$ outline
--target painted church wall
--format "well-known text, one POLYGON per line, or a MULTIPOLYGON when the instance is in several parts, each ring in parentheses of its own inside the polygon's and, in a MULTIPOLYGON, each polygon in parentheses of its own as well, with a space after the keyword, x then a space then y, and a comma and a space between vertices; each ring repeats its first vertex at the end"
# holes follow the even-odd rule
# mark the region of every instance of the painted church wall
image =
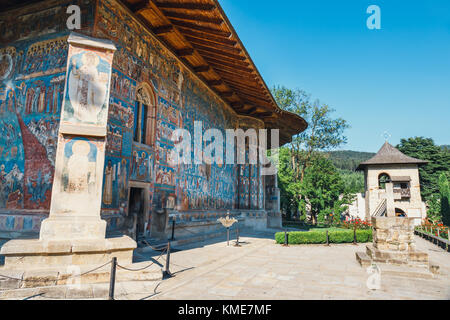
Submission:
MULTIPOLYGON (((202 83, 186 69, 137 22, 113 0, 100 0, 97 7, 94 31, 94 37, 112 39, 118 48, 114 58, 108 131, 108 139, 106 164, 110 161, 113 169, 106 167, 105 173, 115 172, 113 186, 103 202, 104 215, 126 214, 128 204, 125 197, 126 179, 119 180, 118 172, 122 173, 123 163, 129 163, 128 180, 147 183, 153 200, 151 207, 158 209, 165 207, 184 213, 195 212, 199 210, 212 211, 222 211, 231 210, 236 207, 237 196, 237 167, 232 165, 180 165, 174 166, 170 164, 170 151, 175 147, 170 138, 173 131, 179 128, 187 129, 194 137, 194 121, 202 121, 204 131, 211 128, 226 129, 235 128, 238 122, 234 113, 202 83), (155 145, 147 146, 132 141, 137 119, 136 89, 145 82, 152 87, 157 100, 156 131, 155 145), (119 181, 123 182, 119 187, 119 181)), ((257 195, 263 188, 258 189, 258 170, 247 171, 246 175, 248 182, 254 186, 253 191, 247 193, 247 201, 251 200, 251 208, 258 209, 258 199, 262 205, 262 198, 257 195)), ((181 220, 203 219, 209 216, 203 213, 179 214, 181 220)), ((191 155, 194 157, 194 147, 191 155)))
POLYGON ((49 210, 54 170, 61 107, 64 89, 68 49, 66 20, 68 16, 65 12, 68 4, 79 4, 82 14, 82 32, 90 33, 88 26, 93 23, 94 11, 93 1, 79 0, 77 1, 48 1, 2 14, 0 14, 0 232, 13 234, 23 232, 38 232, 41 222, 47 215, 49 210))

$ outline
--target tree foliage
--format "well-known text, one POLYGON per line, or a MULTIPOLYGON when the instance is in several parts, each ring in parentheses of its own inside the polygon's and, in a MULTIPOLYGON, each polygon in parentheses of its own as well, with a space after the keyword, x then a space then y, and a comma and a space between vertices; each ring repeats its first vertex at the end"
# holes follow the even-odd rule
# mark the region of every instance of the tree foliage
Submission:
POLYGON ((326 153, 335 166, 339 169, 350 171, 355 171, 360 163, 366 161, 375 156, 375 153, 363 152, 352 151, 346 150, 340 151, 331 151, 326 153))
POLYGON ((443 173, 448 176, 450 176, 450 152, 446 151, 446 149, 436 145, 432 138, 416 137, 415 138, 403 139, 397 147, 400 151, 409 156, 428 161, 428 164, 419 168, 421 188, 422 197, 426 200, 430 200, 433 194, 439 194, 439 185, 438 183, 440 175, 443 173))
POLYGON ((271 88, 276 101, 281 108, 285 110, 302 116, 308 123, 308 128, 300 134, 294 137, 290 145, 292 160, 294 178, 303 181, 306 168, 308 167, 315 152, 329 150, 346 143, 347 139, 344 132, 349 126, 345 120, 341 118, 333 118, 331 114, 335 111, 327 105, 322 103, 318 100, 313 101, 310 95, 304 91, 299 89, 294 90, 281 86, 271 88))
POLYGON ((450 226, 450 187, 448 179, 446 174, 442 173, 439 178, 440 201, 441 209, 441 213, 442 221, 445 225, 450 226))
POLYGON ((313 224, 328 222, 334 214, 340 218, 341 213, 348 208, 345 206, 352 202, 353 198, 346 189, 344 182, 339 173, 330 160, 327 159, 321 155, 316 154, 309 167, 306 168, 303 182, 301 183, 300 190, 304 200, 302 203, 303 207, 301 208, 304 212, 308 206, 310 212, 313 224))

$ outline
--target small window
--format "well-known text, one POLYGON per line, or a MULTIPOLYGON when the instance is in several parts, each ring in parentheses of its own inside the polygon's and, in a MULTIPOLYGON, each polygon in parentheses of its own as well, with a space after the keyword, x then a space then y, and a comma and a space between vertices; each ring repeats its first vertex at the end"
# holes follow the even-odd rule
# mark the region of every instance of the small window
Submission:
POLYGON ((138 88, 136 95, 135 129, 134 134, 134 141, 140 143, 152 146, 154 145, 156 132, 156 101, 155 96, 153 91, 149 85, 144 84, 138 88))
POLYGON ((379 180, 378 178, 379 184, 379 188, 384 190, 385 188, 386 190, 386 183, 391 182, 391 179, 389 175, 385 173, 383 173, 379 175, 379 180))

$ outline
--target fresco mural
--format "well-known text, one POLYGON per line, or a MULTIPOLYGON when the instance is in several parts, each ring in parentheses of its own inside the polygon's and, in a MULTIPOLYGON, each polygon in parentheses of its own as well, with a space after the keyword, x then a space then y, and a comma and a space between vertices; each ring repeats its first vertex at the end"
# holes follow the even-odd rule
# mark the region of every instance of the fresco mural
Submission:
POLYGON ((50 205, 61 107, 64 89, 68 47, 65 11, 68 3, 80 5, 82 13, 82 29, 93 23, 94 13, 93 0, 68 0, 66 1, 50 1, 28 9, 20 9, 0 17, 0 212, 8 212, 8 215, 0 215, 0 230, 13 231, 38 232, 42 220, 47 217, 50 205), (17 210, 20 215, 14 215, 17 210))
POLYGON ((123 158, 111 157, 107 156, 105 160, 104 178, 103 187, 103 193, 102 200, 104 208, 115 208, 124 207, 126 204, 128 196, 128 184, 129 176, 128 176, 130 168, 128 159, 123 158))
MULTIPOLYGON (((0 49, 0 74, 3 80, 0 89, 0 117, 1 125, 0 149, 1 185, 0 208, 15 209, 48 210, 50 205, 51 191, 57 142, 57 135, 59 124, 59 115, 64 83, 64 74, 60 73, 60 61, 49 59, 45 64, 46 72, 36 73, 38 63, 42 59, 35 54, 37 48, 52 48, 56 51, 62 52, 65 45, 58 39, 49 39, 29 45, 20 44, 16 47, 9 47, 0 49), (64 47, 56 50, 58 46, 64 47)), ((64 54, 60 53, 59 58, 64 60, 64 54)))
POLYGON ((71 137, 69 136, 62 139, 61 141, 64 146, 64 155, 62 177, 61 192, 73 194, 81 194, 86 195, 90 193, 95 193, 96 183, 96 169, 97 153, 98 151, 96 143, 89 140, 90 139, 79 137, 71 137))
MULTIPOLYGON (((67 31, 61 18, 55 18, 63 5, 72 1, 53 2, 34 15, 23 13, 0 22, 0 43, 8 43, 0 51, 0 210, 36 210, 36 215, 49 211, 60 118, 64 122, 78 123, 87 121, 92 126, 106 126, 107 133, 101 202, 104 216, 111 224, 108 228, 120 228, 128 206, 128 191, 130 182, 145 183, 154 202, 148 207, 161 208, 166 205, 180 213, 179 217, 188 221, 195 215, 199 218, 215 217, 195 211, 226 211, 237 207, 258 209, 263 207, 263 188, 259 171, 246 166, 239 170, 235 165, 172 165, 169 156, 174 146, 171 139, 172 132, 179 128, 188 129, 193 136, 195 121, 202 121, 204 130, 212 128, 235 128, 238 121, 233 113, 196 78, 187 70, 139 23, 112 0, 77 0, 82 7, 83 25, 81 32, 99 38, 112 39, 117 47, 112 63, 99 53, 81 50, 68 53, 67 31), (133 135, 136 125, 136 90, 143 83, 150 84, 156 97, 155 142, 149 146, 133 142, 133 135), (15 29, 10 27, 19 20, 24 22, 15 29), (67 82, 69 89, 64 97, 64 87, 67 82)), ((88 192, 99 174, 91 166, 100 144, 89 139, 73 141, 64 140, 64 183, 61 187, 63 192, 74 193, 88 192), (83 165, 90 169, 88 176, 78 176, 72 168, 74 154, 78 154, 83 165)), ((27 220, 18 224, 33 229, 39 220, 27 220)), ((0 224, 7 225, 0 214, 0 224)), ((17 225, 16 220, 11 220, 8 225, 17 225)))
POLYGON ((67 6, 74 4, 79 6, 81 10, 81 28, 84 32, 89 30, 89 26, 93 24, 95 3, 95 0, 64 0, 60 1, 50 0, 44 3, 39 3, 24 10, 20 9, 8 14, 0 20, 0 44, 11 43, 15 41, 35 39, 47 35, 67 32, 66 21, 68 16, 66 15, 67 6))
POLYGON ((103 58, 100 54, 83 49, 74 48, 73 51, 82 51, 78 53, 74 52, 71 56, 68 66, 68 88, 65 98, 65 103, 62 115, 62 120, 66 122, 90 124, 98 126, 105 126, 107 121, 108 97, 111 70, 110 63, 103 58))

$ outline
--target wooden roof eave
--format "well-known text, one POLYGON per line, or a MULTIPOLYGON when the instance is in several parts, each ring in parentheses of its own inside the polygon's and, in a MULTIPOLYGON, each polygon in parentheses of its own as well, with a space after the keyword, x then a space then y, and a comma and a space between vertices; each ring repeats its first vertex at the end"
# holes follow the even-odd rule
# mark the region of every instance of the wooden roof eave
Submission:
MULTIPOLYGON (((165 46, 169 48, 178 55, 183 54, 181 61, 192 71, 198 74, 200 79, 217 95, 239 115, 251 116, 265 122, 267 127, 275 123, 283 133, 282 143, 288 143, 287 135, 295 135, 306 129, 307 124, 301 117, 281 110, 277 104, 267 85, 217 0, 201 0, 196 2, 157 0, 141 0, 139 10, 132 12, 136 15, 141 15, 147 22, 146 26, 152 30, 155 36, 163 42, 165 46), (141 13, 149 8, 158 14, 158 21, 164 21, 154 27, 141 13), (176 44, 172 41, 181 41, 176 44)), ((121 0, 129 4, 135 0, 121 0)))

